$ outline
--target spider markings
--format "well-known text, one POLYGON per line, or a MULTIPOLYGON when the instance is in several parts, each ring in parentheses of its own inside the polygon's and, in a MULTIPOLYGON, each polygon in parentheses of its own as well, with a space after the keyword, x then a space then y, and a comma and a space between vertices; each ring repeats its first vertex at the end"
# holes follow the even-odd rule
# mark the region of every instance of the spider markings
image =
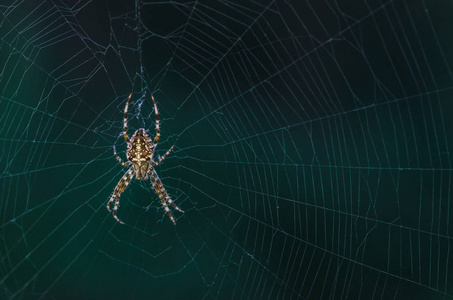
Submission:
POLYGON ((119 205, 121 195, 130 183, 134 176, 139 180, 144 180, 150 178, 152 186, 159 197, 162 205, 165 211, 175 226, 176 224, 175 220, 168 206, 170 205, 177 210, 184 213, 172 200, 162 183, 154 167, 160 164, 171 151, 174 145, 162 156, 156 161, 152 160, 160 137, 160 125, 158 109, 153 95, 151 95, 153 101, 156 118, 156 135, 153 142, 149 136, 143 128, 137 129, 130 139, 127 133, 127 114, 129 102, 132 92, 128 98, 124 110, 123 131, 123 135, 127 145, 126 155, 128 162, 123 162, 116 152, 115 144, 113 147, 114 151, 114 155, 121 164, 126 167, 132 165, 119 181, 110 199, 107 204, 107 209, 111 212, 113 216, 119 223, 124 224, 116 215, 119 205), (111 211, 110 206, 114 202, 113 212, 111 211))

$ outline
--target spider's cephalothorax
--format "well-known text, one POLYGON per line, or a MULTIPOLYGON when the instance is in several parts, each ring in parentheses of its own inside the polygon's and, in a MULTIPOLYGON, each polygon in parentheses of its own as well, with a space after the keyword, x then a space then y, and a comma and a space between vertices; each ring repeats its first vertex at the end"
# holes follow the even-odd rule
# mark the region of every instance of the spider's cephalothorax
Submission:
POLYGON ((127 100, 124 111, 123 132, 124 138, 127 144, 127 149, 126 154, 128 161, 124 163, 116 152, 115 146, 113 146, 116 159, 124 166, 128 166, 132 165, 119 181, 110 199, 107 204, 107 208, 110 212, 110 206, 114 201, 114 205, 112 214, 115 219, 122 224, 124 224, 116 215, 119 205, 120 196, 127 187, 134 176, 140 180, 145 180, 150 177, 153 188, 159 197, 162 205, 165 211, 175 225, 177 225, 168 205, 181 212, 184 213, 172 200, 162 183, 153 166, 159 165, 172 150, 173 146, 162 156, 156 161, 153 160, 154 153, 160 137, 160 127, 158 110, 153 95, 151 95, 153 101, 156 118, 156 135, 153 141, 143 128, 138 129, 133 135, 130 140, 127 134, 127 114, 129 101, 132 95, 131 93, 127 100))

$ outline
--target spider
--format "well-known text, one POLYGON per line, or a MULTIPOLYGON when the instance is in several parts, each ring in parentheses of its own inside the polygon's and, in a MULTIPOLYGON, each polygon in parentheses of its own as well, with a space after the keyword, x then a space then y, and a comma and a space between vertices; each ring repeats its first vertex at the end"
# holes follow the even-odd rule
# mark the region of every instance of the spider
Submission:
POLYGON ((182 213, 184 213, 173 201, 166 190, 154 168, 164 160, 174 147, 174 145, 162 156, 155 161, 153 158, 160 136, 160 130, 159 115, 156 103, 153 95, 151 95, 154 105, 156 120, 155 126, 156 134, 153 142, 143 127, 135 131, 130 140, 127 134, 127 115, 128 107, 132 94, 131 92, 127 100, 124 111, 123 134, 125 141, 127 144, 126 156, 129 161, 123 162, 116 152, 115 144, 113 147, 114 153, 116 158, 122 166, 126 167, 132 165, 117 184, 111 197, 107 204, 107 208, 111 213, 110 206, 114 201, 112 216, 120 223, 125 224, 116 215, 119 205, 121 195, 130 183, 134 176, 139 180, 145 180, 150 178, 152 186, 159 197, 162 205, 166 213, 175 226, 176 224, 175 220, 169 208, 169 205, 182 213))

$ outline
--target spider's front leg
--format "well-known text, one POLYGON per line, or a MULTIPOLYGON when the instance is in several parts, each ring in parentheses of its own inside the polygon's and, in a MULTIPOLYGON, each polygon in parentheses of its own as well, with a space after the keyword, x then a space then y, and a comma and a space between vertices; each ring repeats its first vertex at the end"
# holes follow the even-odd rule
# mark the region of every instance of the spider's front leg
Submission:
POLYGON ((112 214, 113 216, 119 223, 124 224, 116 215, 117 211, 119 207, 120 197, 121 195, 130 183, 134 176, 134 171, 132 166, 123 176, 118 183, 114 190, 114 191, 107 204, 107 208, 111 213, 110 206, 115 201, 112 214))
POLYGON ((170 205, 175 209, 181 212, 181 214, 185 212, 177 206, 173 201, 166 190, 161 181, 155 170, 151 167, 149 172, 151 179, 151 181, 153 188, 159 197, 162 205, 165 211, 175 226, 176 222, 173 215, 172 214, 168 205, 170 205))

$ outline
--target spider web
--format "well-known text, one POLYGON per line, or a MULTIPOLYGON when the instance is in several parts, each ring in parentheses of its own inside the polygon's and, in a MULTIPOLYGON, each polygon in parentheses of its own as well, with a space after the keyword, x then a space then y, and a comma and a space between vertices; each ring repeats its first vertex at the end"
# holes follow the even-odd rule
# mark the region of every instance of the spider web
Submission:
POLYGON ((452 176, 451 150, 453 82, 453 6, 451 1, 148 1, 56 1, 3 1, 0 10, 0 298, 27 299, 95 298, 294 299, 441 299, 453 296, 450 211, 452 176), (154 137, 155 118, 150 95, 155 96, 161 117, 161 138, 156 155, 162 155, 174 144, 174 151, 155 169, 175 202, 185 213, 174 211, 176 226, 166 216, 149 182, 134 180, 122 196, 118 215, 125 225, 116 222, 105 206, 119 179, 127 171, 113 158, 113 144, 124 161, 126 145, 122 135, 124 103, 131 92, 128 135, 143 126, 154 137))

